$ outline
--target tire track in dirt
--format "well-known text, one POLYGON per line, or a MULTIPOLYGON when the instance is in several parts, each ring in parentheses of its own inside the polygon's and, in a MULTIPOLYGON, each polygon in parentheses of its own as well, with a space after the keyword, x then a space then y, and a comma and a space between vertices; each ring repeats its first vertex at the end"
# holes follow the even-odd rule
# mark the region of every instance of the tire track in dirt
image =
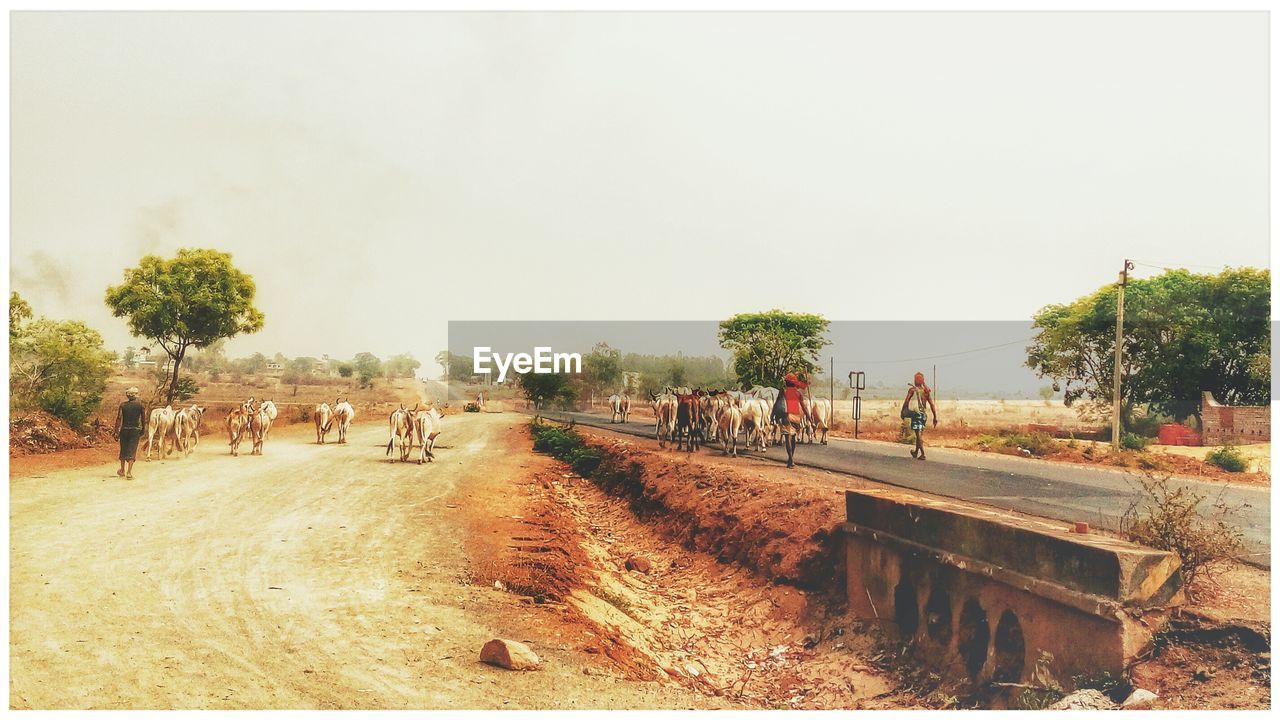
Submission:
POLYGON ((506 594, 470 585, 462 535, 464 513, 485 514, 493 508, 464 506, 465 488, 506 484, 528 459, 506 447, 518 416, 449 416, 436 462, 423 466, 386 461, 383 423, 354 426, 348 445, 317 446, 307 428, 287 428, 269 438, 263 456, 230 457, 221 439, 210 436, 190 459, 138 464, 135 482, 114 477, 114 466, 92 466, 11 479, 10 674, 11 705, 16 708, 358 708, 685 707, 700 701, 693 695, 587 676, 554 643, 554 633, 506 594), (507 673, 477 663, 476 653, 499 629, 531 642, 549 662, 541 673, 507 673))

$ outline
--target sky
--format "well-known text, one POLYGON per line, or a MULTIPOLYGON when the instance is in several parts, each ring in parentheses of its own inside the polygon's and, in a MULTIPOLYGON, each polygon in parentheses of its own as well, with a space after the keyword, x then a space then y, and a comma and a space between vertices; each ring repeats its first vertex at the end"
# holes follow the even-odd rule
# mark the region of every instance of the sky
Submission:
MULTIPOLYGON (((449 320, 711 320, 771 308, 820 313, 832 320, 1025 320, 1046 304, 1069 301, 1114 280, 1125 257, 1139 259, 1139 278, 1168 265, 1211 271, 1228 265, 1268 267, 1268 25, 1265 13, 27 13, 11 15, 11 285, 43 316, 87 321, 116 350, 139 343, 102 303, 105 291, 145 254, 171 255, 180 247, 217 247, 256 279, 265 328, 227 344, 230 355, 413 354, 426 364, 446 345, 449 320)), ((835 357, 911 358, 913 347, 840 348, 835 357)))

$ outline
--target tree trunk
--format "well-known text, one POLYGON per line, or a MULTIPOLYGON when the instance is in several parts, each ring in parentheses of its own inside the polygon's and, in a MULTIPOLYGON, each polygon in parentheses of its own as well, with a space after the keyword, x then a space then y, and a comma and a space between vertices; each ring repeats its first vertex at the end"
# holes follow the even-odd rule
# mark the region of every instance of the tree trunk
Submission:
POLYGON ((177 391, 177 385, 178 381, 180 364, 185 354, 186 346, 180 346, 172 357, 173 363, 172 375, 169 385, 167 396, 167 404, 172 405, 177 391))

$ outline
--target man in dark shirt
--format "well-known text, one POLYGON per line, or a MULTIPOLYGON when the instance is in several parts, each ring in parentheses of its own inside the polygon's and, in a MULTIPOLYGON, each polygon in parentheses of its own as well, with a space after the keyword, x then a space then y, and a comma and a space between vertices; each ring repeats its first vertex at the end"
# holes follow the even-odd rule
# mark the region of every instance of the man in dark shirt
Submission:
POLYGON ((138 387, 130 387, 126 392, 127 400, 120 405, 116 418, 115 427, 119 437, 120 447, 119 459, 120 465, 117 475, 133 479, 132 471, 136 457, 137 447, 142 434, 145 411, 143 404, 137 399, 139 392, 138 387))

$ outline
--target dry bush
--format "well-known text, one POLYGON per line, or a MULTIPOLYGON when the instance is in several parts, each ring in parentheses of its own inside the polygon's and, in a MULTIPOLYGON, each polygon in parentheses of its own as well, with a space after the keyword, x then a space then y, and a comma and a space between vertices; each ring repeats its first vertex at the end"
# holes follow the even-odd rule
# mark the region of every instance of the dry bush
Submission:
POLYGON ((1212 505, 1213 511, 1206 516, 1199 511, 1206 497, 1184 486, 1170 487, 1168 476, 1150 476, 1139 480, 1145 496, 1132 503, 1121 518, 1120 531, 1131 540, 1153 548, 1174 552, 1181 561, 1181 570, 1189 598, 1194 596, 1197 582, 1213 582, 1218 571, 1236 558, 1243 548, 1243 535, 1227 521, 1241 508, 1229 506, 1219 497, 1212 505))

